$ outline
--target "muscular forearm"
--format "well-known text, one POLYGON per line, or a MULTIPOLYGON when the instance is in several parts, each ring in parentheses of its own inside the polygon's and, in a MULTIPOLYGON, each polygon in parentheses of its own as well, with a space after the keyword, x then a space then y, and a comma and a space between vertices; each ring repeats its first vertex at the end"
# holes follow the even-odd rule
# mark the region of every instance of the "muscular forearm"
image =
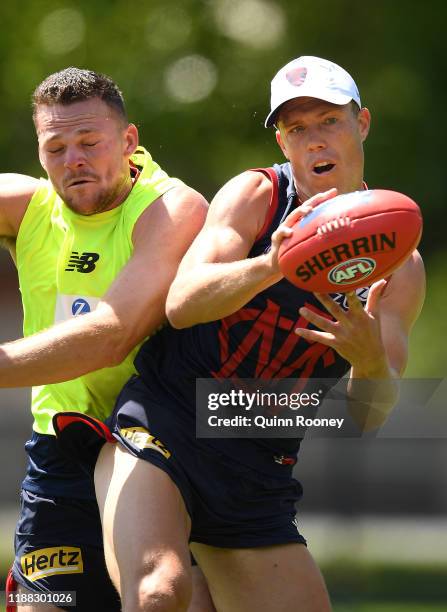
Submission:
POLYGON ((233 313, 243 306, 258 293, 282 279, 282 274, 273 272, 270 257, 263 255, 255 258, 225 263, 206 263, 196 266, 193 271, 182 276, 173 283, 167 299, 167 316, 172 325, 177 328, 182 328, 205 322, 221 319, 233 313))
POLYGON ((363 371, 353 366, 348 384, 348 408, 352 417, 362 431, 369 431, 380 427, 387 419, 399 396, 399 384, 398 373, 390 367, 385 359, 379 363, 374 364, 369 371, 363 371))
POLYGON ((5 344, 0 347, 0 387, 20 387, 54 383, 72 379, 95 370, 115 365, 125 356, 121 354, 120 340, 121 336, 119 322, 111 316, 95 312, 61 324, 29 337, 5 344))

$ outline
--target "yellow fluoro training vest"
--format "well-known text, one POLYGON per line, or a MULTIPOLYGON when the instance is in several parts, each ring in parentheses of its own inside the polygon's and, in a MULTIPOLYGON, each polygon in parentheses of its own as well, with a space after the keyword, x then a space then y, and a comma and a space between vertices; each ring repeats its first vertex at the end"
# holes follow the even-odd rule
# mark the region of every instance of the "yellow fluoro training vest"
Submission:
MULTIPOLYGON (((133 253, 132 234, 136 222, 143 211, 162 194, 183 183, 177 179, 170 178, 153 160, 146 150, 139 146, 131 159, 141 173, 125 201, 114 209, 89 216, 78 215, 69 209, 55 192, 49 180, 41 179, 40 185, 33 196, 21 224, 17 239, 17 265, 24 312, 24 335, 29 336, 57 323, 93 310, 133 253)), ((63 383, 45 385, 32 388, 32 411, 34 418, 33 430, 45 434, 54 434, 51 420, 56 411, 80 411, 102 419, 109 415, 119 392, 126 381, 134 372, 133 361, 137 346, 119 366, 102 369, 63 383)))

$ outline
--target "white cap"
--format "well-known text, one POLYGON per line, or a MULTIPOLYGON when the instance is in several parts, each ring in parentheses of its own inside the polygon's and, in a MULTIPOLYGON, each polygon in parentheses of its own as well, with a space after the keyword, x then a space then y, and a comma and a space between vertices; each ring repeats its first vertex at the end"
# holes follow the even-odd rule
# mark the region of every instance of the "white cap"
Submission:
POLYGON ((303 56, 293 60, 278 71, 271 83, 271 111, 265 122, 265 127, 269 127, 274 123, 276 114, 280 106, 290 100, 300 97, 310 97, 341 105, 347 104, 353 99, 361 109, 360 95, 357 86, 349 73, 335 63, 321 58, 310 56, 303 56))

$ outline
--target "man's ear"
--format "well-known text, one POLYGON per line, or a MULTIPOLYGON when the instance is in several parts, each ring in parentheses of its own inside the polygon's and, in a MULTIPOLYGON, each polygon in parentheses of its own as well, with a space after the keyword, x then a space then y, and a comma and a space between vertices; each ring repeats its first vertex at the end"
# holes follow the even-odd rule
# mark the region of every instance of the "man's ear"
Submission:
POLYGON ((289 158, 287 154, 286 149, 283 142, 281 133, 279 129, 277 127, 275 134, 276 140, 283 153, 287 160, 289 158))
POLYGON ((138 130, 136 126, 132 123, 127 126, 126 130, 125 139, 125 147, 124 154, 130 157, 135 151, 139 143, 139 139, 138 130))
POLYGON ((371 115, 369 110, 365 107, 359 111, 357 119, 359 126, 359 130, 362 142, 366 140, 369 132, 371 120, 371 115))

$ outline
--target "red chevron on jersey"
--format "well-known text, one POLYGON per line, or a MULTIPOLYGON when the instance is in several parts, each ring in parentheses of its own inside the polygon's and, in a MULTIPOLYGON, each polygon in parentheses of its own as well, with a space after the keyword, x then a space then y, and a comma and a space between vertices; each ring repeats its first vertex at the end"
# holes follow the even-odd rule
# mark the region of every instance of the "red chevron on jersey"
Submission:
MULTIPOLYGON (((218 378, 228 378, 234 375, 267 379, 297 376, 304 378, 311 377, 319 360, 322 359, 322 365, 326 368, 335 362, 334 350, 319 343, 310 344, 294 332, 297 327, 307 327, 310 323, 300 315, 294 320, 281 315, 280 306, 268 298, 264 311, 257 308, 244 308, 222 320, 218 334, 220 349, 221 368, 211 374, 218 378), (236 326, 250 321, 254 323, 247 329, 247 324, 239 332, 236 326), (235 336, 240 340, 235 348, 231 347, 230 340, 234 346, 235 336), (256 364, 253 370, 254 353, 255 353, 256 364)), ((314 305, 306 302, 305 307, 326 318, 331 319, 327 312, 321 310, 314 305)))

